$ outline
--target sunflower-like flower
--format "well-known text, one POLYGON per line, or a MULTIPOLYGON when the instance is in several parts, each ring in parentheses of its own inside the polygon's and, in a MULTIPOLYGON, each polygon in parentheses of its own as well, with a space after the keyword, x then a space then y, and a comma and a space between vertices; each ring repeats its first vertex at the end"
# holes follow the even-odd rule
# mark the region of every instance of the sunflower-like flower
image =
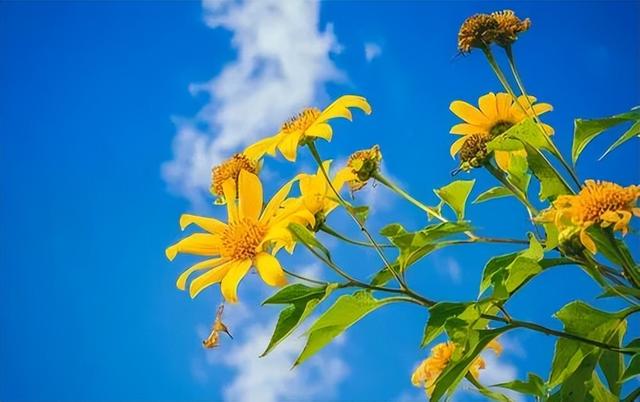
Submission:
MULTIPOLYGON (((315 175, 309 174, 302 174, 298 175, 299 185, 301 195, 300 198, 304 206, 315 218, 315 230, 324 222, 328 214, 336 208, 339 204, 336 196, 327 181, 322 171, 319 167, 315 175)), ((332 180, 332 186, 338 193, 344 184, 341 178, 337 177, 332 180)), ((329 171, 331 161, 324 161, 323 167, 327 173, 329 171)))
MULTIPOLYGON (((444 342, 437 345, 431 349, 431 353, 429 357, 420 363, 413 373, 411 379, 413 386, 424 387, 428 395, 431 395, 437 379, 444 370, 451 360, 457 346, 452 342, 444 342)), ((469 373, 476 379, 479 374, 479 370, 485 368, 485 362, 483 358, 479 356, 474 360, 469 369, 469 373)), ((492 340, 486 347, 492 350, 499 356, 502 351, 502 345, 496 340, 492 340)))
POLYGON ((332 129, 328 121, 335 118, 340 117, 352 120, 351 108, 358 108, 367 114, 371 114, 371 108, 367 101, 364 97, 352 95, 343 95, 322 111, 316 108, 307 108, 293 118, 283 124, 279 132, 271 137, 265 138, 248 147, 243 153, 250 158, 259 160, 265 153, 275 157, 276 148, 289 161, 296 161, 298 146, 309 139, 320 138, 330 141, 332 137, 332 129))
POLYGON ((259 169, 259 162, 249 158, 245 155, 241 153, 237 153, 219 165, 215 166, 212 170, 212 177, 210 190, 212 194, 221 198, 224 196, 223 189, 223 183, 230 178, 237 182, 241 171, 245 170, 253 174, 257 174, 259 169))
POLYGON ((487 14, 475 14, 464 21, 460 28, 458 35, 458 49, 462 54, 469 53, 474 48, 488 47, 495 39, 499 25, 495 18, 487 14))
POLYGON ((581 244, 592 253, 596 254, 597 248, 595 242, 587 232, 588 228, 595 225, 605 228, 612 227, 613 232, 618 231, 625 235, 628 231, 629 223, 633 215, 640 216, 640 208, 636 207, 637 201, 640 196, 640 186, 634 185, 623 187, 614 183, 603 181, 588 180, 578 194, 560 196, 555 200, 550 208, 542 212, 538 218, 539 222, 553 222, 561 233, 577 234, 581 244))
POLYGON ((290 202, 281 207, 290 190, 292 182, 286 184, 276 193, 263 210, 263 191, 261 182, 255 174, 242 170, 239 175, 236 194, 236 182, 232 179, 228 179, 222 184, 224 196, 227 201, 228 224, 213 218, 187 214, 181 215, 180 224, 182 230, 193 223, 208 233, 194 233, 166 249, 166 257, 172 261, 178 253, 185 253, 211 257, 192 266, 182 273, 177 280, 177 288, 184 290, 189 276, 196 271, 207 271, 190 282, 189 290, 192 298, 209 286, 221 281, 221 291, 226 300, 233 303, 237 301, 237 285, 253 265, 256 269, 263 281, 271 286, 280 286, 286 283, 286 278, 280 263, 274 256, 278 249, 293 245, 293 239, 287 227, 291 222, 314 225, 314 218, 300 203, 290 202))
POLYGON ((509 46, 516 41, 519 34, 528 30, 531 25, 531 20, 528 18, 522 20, 516 16, 512 10, 502 10, 504 11, 494 12, 490 15, 497 22, 498 26, 496 30, 495 42, 501 46, 505 47, 509 46))
POLYGON ((346 182, 350 188, 352 192, 358 191, 364 187, 368 181, 379 169, 380 164, 382 160, 382 155, 378 145, 376 145, 371 148, 357 151, 351 155, 348 159, 346 166, 337 172, 335 180, 340 186, 346 182))
MULTIPOLYGON (((450 110, 465 122, 454 125, 451 129, 450 133, 463 136, 452 144, 450 150, 452 157, 463 149, 467 141, 471 140, 477 143, 481 138, 485 143, 503 133, 516 124, 527 118, 540 115, 554 109, 549 103, 535 103, 537 99, 530 95, 528 101, 523 95, 515 99, 507 93, 491 93, 481 96, 478 100, 479 109, 465 101, 457 100, 450 103, 450 110)), ((524 150, 518 151, 495 151, 495 160, 503 170, 508 170, 511 156, 515 152, 525 156, 524 150)), ((543 129, 551 136, 554 132, 553 128, 546 124, 542 124, 543 129)), ((462 163, 470 161, 472 155, 466 152, 466 159, 462 163)), ((486 148, 479 147, 479 151, 486 152, 486 148)))

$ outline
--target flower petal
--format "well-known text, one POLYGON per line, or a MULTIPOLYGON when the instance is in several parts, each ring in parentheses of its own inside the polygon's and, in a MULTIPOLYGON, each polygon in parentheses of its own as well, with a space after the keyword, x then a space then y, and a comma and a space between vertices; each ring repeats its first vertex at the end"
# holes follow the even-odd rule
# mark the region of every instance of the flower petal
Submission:
POLYGON ((288 160, 292 162, 296 161, 297 153, 297 149, 299 145, 299 141, 303 134, 300 132, 292 132, 283 137, 282 141, 278 144, 278 148, 283 156, 288 160))
POLYGON ((481 112, 490 120, 497 120, 498 118, 497 102, 495 94, 492 92, 484 95, 479 98, 478 103, 481 112))
POLYGON ((218 266, 201 275, 196 278, 190 283, 189 292, 191 298, 195 298, 201 291, 210 286, 214 284, 222 281, 228 274, 234 263, 227 260, 224 264, 218 266))
POLYGON ((280 137, 276 134, 275 136, 265 138, 260 140, 246 148, 242 153, 251 159, 257 160, 263 157, 265 153, 267 153, 273 156, 275 153, 275 147, 279 141, 280 137))
POLYGON ((361 110, 367 114, 371 114, 371 108, 365 97, 353 95, 344 95, 339 98, 321 112, 316 121, 319 122, 323 122, 338 117, 342 117, 351 120, 352 116, 349 108, 353 107, 361 110))
POLYGON ((450 150, 450 155, 454 158, 456 157, 455 156, 460 150, 466 141, 467 140, 466 136, 465 136, 458 139, 451 145, 450 150))
POLYGON ((581 242, 587 250, 591 252, 592 254, 596 254, 597 250, 596 244, 590 236, 586 231, 586 229, 584 229, 580 231, 579 237, 581 242))
POLYGON ((243 169, 240 173, 238 182, 239 196, 239 214, 240 218, 249 218, 257 221, 262 210, 263 196, 263 192, 262 185, 257 175, 251 173, 243 169))
POLYGON ((222 280, 221 287, 222 294, 226 301, 233 303, 237 303, 237 288, 240 281, 248 272, 252 264, 251 259, 246 259, 242 261, 232 262, 228 272, 222 280))
POLYGON ((212 258, 200 262, 193 265, 182 273, 179 276, 176 282, 176 287, 181 290, 185 290, 186 284, 187 279, 192 273, 200 270, 211 269, 223 264, 229 260, 225 258, 212 258))
POLYGON ((198 255, 211 256, 218 255, 221 242, 219 236, 206 233, 195 233, 181 240, 175 244, 167 248, 165 252, 168 259, 172 261, 178 253, 185 253, 198 255))
POLYGON ((235 180, 230 178, 223 182, 223 193, 225 197, 229 223, 235 223, 238 219, 238 212, 236 200, 237 198, 236 190, 237 186, 235 180))
POLYGON ((512 98, 509 94, 505 93, 497 93, 496 96, 497 114, 502 118, 506 116, 509 112, 510 108, 512 104, 512 98))
POLYGON ((180 218, 180 225, 182 230, 183 230, 192 223, 207 231, 211 233, 221 233, 227 226, 226 224, 216 219, 212 218, 188 214, 183 214, 180 218))
POLYGON ((509 151, 505 151, 497 150, 494 153, 495 160, 497 165, 504 171, 508 171, 510 164, 511 155, 509 151))
POLYGON ((450 131, 451 134, 470 135, 480 133, 486 133, 488 129, 481 127, 466 123, 460 123, 453 126, 450 131))
POLYGON ((281 286, 287 283, 287 279, 279 262, 275 257, 268 253, 263 252, 256 255, 254 263, 260 276, 265 283, 271 286, 281 286))
POLYGON ((326 123, 315 123, 305 131, 305 135, 313 137, 319 137, 331 142, 332 136, 332 129, 330 125, 326 123))
POLYGON ((479 110, 475 107, 468 103, 463 101, 453 101, 450 105, 449 109, 457 116, 466 122, 471 124, 480 126, 488 124, 488 120, 486 116, 479 110))

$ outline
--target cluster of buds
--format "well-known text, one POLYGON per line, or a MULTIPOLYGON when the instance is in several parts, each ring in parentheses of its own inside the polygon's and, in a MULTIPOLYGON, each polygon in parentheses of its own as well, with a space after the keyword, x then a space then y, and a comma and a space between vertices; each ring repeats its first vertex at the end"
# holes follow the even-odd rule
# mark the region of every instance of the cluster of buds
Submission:
POLYGON ((460 169, 466 171, 483 166, 487 161, 490 154, 487 149, 487 143, 490 139, 486 134, 480 133, 476 133, 468 136, 460 150, 460 154, 459 154, 461 162, 460 169))
POLYGON ((476 14, 466 19, 463 23, 458 34, 458 48, 460 52, 465 54, 470 52, 474 48, 488 48, 493 42, 503 47, 507 47, 516 41, 519 33, 526 31, 530 28, 531 22, 529 18, 522 20, 516 16, 514 12, 509 9, 489 14, 476 14))
POLYGON ((253 174, 257 174, 259 170, 259 163, 252 159, 241 153, 237 153, 230 158, 219 165, 212 168, 212 176, 210 192, 220 200, 223 198, 223 184, 227 179, 232 179, 237 183, 238 178, 241 171, 245 170, 253 174))

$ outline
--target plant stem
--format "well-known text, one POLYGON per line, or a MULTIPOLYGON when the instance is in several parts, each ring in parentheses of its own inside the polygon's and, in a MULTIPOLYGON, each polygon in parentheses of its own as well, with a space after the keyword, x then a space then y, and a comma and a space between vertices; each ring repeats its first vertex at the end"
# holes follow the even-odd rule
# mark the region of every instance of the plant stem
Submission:
POLYGON ((328 285, 328 283, 323 281, 318 280, 309 278, 303 276, 287 270, 288 269, 283 268, 282 269, 286 274, 299 279, 302 280, 312 283, 322 285, 328 285))
POLYGON ((533 106, 525 89, 519 73, 517 69, 513 55, 512 46, 506 46, 505 50, 510 67, 521 94, 524 95, 529 107, 533 113, 533 117, 538 126, 547 139, 547 141, 553 149, 560 162, 570 175, 578 188, 581 188, 581 183, 573 167, 566 161, 562 155, 541 125, 541 122, 538 116, 533 110, 533 106))
POLYGON ((321 158, 313 142, 308 142, 307 145, 313 157, 323 174, 329 186, 341 205, 343 206, 351 218, 365 235, 384 263, 387 269, 390 271, 403 289, 407 287, 404 281, 401 277, 392 267, 382 250, 373 237, 363 224, 353 213, 344 199, 334 186, 324 166, 321 158))
POLYGON ((538 214, 537 210, 529 201, 525 194, 521 190, 516 187, 505 177, 503 172, 494 167, 491 163, 484 164, 484 166, 487 171, 499 181, 508 189, 524 204, 527 209, 529 213, 530 217, 532 217, 538 214))
MULTIPOLYGON (((341 234, 325 224, 320 225, 320 230, 332 236, 351 244, 366 247, 374 247, 370 243, 366 242, 358 241, 347 237, 341 234)), ((383 248, 392 248, 396 246, 390 244, 377 244, 383 248)))
POLYGON ((567 332, 554 330, 534 323, 512 319, 510 320, 502 317, 485 314, 481 314, 482 317, 495 321, 499 321, 510 325, 515 328, 526 328, 538 332, 563 338, 577 341, 595 346, 612 351, 625 354, 632 355, 635 353, 634 352, 612 345, 573 334, 567 332))

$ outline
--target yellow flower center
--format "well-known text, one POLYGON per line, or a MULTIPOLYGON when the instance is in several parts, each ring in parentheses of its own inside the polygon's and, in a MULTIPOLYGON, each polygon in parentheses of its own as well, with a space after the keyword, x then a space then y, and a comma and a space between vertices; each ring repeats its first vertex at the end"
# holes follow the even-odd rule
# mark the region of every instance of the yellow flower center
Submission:
POLYGON ((574 213, 574 218, 583 223, 590 222, 598 222, 606 212, 610 212, 631 211, 640 194, 640 187, 636 186, 623 187, 617 184, 609 182, 599 182, 588 180, 584 188, 577 194, 574 213))
POLYGON ((488 155, 486 143, 490 140, 487 135, 483 133, 478 133, 476 134, 468 135, 460 151, 460 159, 463 164, 467 164, 463 169, 468 166, 475 168, 480 167, 485 162, 488 155))
POLYGON ((297 115, 286 122, 282 125, 281 129, 284 133, 299 132, 303 132, 311 126, 319 116, 321 112, 318 108, 306 108, 301 112, 297 115))
POLYGON ((237 182, 239 174, 243 169, 253 174, 256 174, 258 169, 258 163, 242 154, 236 154, 226 161, 212 169, 212 179, 211 192, 216 195, 221 196, 223 195, 223 189, 222 185, 227 179, 232 178, 237 182))
POLYGON ((242 260, 255 257, 258 252, 258 247, 262 241, 267 231, 266 227, 253 219, 244 218, 237 222, 229 224, 222 234, 222 241, 221 256, 231 258, 235 260, 242 260))

